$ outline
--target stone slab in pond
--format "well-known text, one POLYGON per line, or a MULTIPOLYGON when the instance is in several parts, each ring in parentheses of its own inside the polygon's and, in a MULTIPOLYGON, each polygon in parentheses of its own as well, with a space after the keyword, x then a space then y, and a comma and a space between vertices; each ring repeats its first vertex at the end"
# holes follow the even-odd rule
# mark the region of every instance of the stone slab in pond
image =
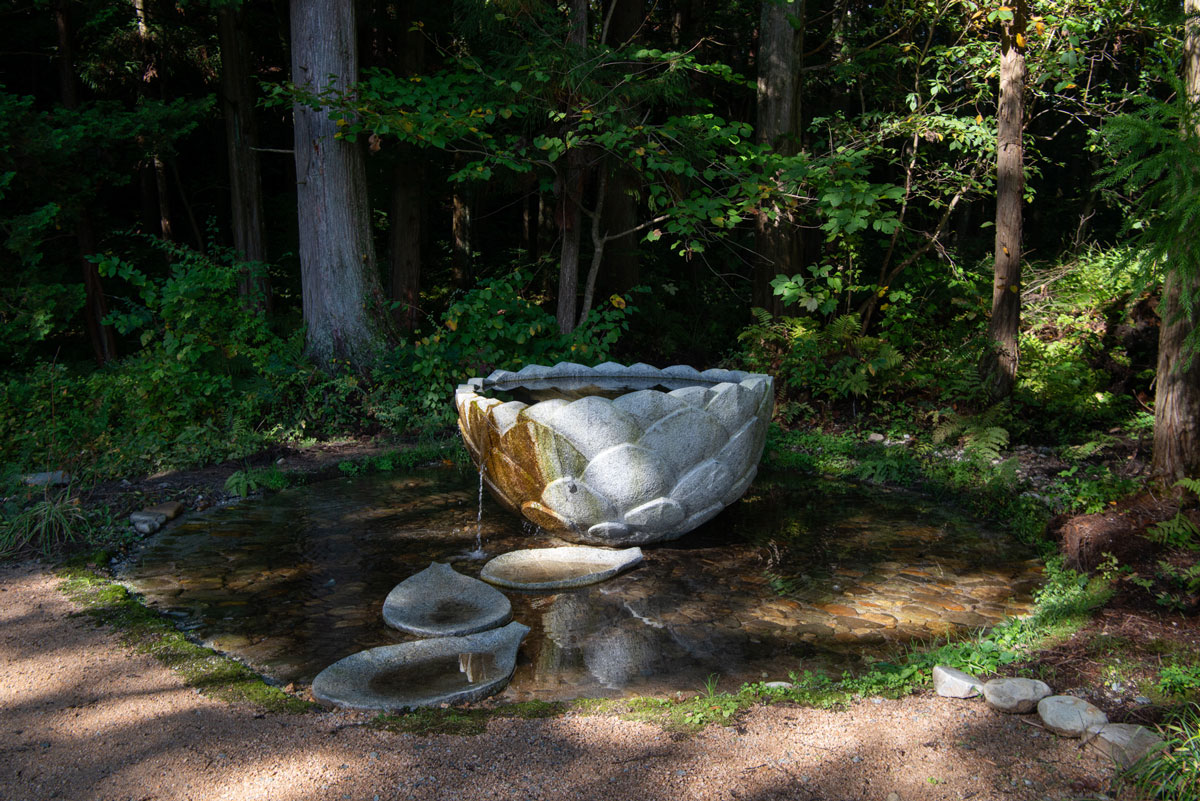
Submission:
POLYGON ((522 590, 549 590, 579 587, 603 581, 640 563, 643 557, 641 549, 636 547, 620 550, 615 550, 583 546, 520 550, 507 553, 490 560, 481 571, 481 579, 499 586, 522 590))
POLYGON ((443 637, 369 649, 338 661, 318 674, 312 685, 313 696, 320 702, 357 710, 388 711, 477 701, 495 694, 506 686, 514 672, 518 647, 530 628, 513 621, 502 628, 460 637, 443 637))
POLYGON ((386 597, 383 607, 383 616, 386 623, 395 628, 424 637, 462 636, 492 629, 507 623, 512 617, 511 605, 507 597, 482 581, 460 574, 447 564, 434 562, 430 566, 396 585, 386 597))

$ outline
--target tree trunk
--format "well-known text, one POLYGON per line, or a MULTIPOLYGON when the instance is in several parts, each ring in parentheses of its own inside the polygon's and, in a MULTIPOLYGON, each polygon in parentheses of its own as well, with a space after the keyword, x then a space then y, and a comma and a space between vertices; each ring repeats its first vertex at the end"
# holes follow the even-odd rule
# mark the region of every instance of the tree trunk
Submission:
POLYGON ((391 274, 391 299, 399 303, 393 313, 397 325, 404 330, 414 330, 418 323, 421 264, 421 249, 424 185, 424 166, 416 153, 413 158, 401 158, 394 171, 389 246, 391 274))
MULTIPOLYGON (((403 146, 393 172, 389 237, 390 295, 394 305, 393 318, 399 329, 413 331, 419 323, 419 304, 425 222, 426 218, 425 154, 412 147, 403 146)), ((414 0, 393 5, 385 4, 397 17, 386 50, 392 63, 405 76, 418 75, 424 71, 426 62, 426 33, 415 24, 424 9, 414 0)), ((469 257, 470 242, 467 238, 465 255, 469 257)))
MULTIPOLYGON (((242 9, 223 6, 218 9, 218 28, 222 70, 221 89, 229 167, 232 233, 234 249, 242 260, 263 263, 267 259, 259 154, 253 149, 259 145, 254 111, 254 98, 251 86, 247 39, 242 9)), ((257 297, 264 311, 271 311, 271 296, 269 278, 264 271, 244 270, 239 283, 239 293, 244 297, 257 297)))
MULTIPOLYGON (((577 149, 569 149, 563 159, 566 165, 559 177, 559 206, 558 219, 561 241, 560 267, 557 306, 557 321, 561 333, 566 334, 574 330, 577 323, 577 300, 581 243, 582 212, 581 208, 584 171, 582 156, 577 149)), ((588 16, 588 0, 570 0, 570 26, 568 36, 568 45, 578 49, 580 57, 587 44, 588 16)))
POLYGON ((556 316, 560 332, 567 335, 576 328, 582 219, 581 198, 583 171, 579 163, 580 156, 577 150, 569 150, 564 159, 566 165, 560 175, 557 219, 561 240, 559 281, 556 316))
MULTIPOLYGON (((1197 265, 1188 265, 1182 269, 1168 264, 1159 311, 1161 321, 1156 379, 1154 439, 1151 473, 1170 484, 1184 477, 1200 477, 1200 360, 1194 350, 1185 346, 1185 339, 1195 326, 1195 297, 1200 288, 1200 275, 1196 272, 1197 265)), ((1200 102, 1200 0, 1184 0, 1184 7, 1187 23, 1184 63, 1184 88, 1191 103, 1200 102)), ((1194 135, 1200 136, 1200 123, 1194 135)))
MULTIPOLYGON (((604 197, 598 200, 603 209, 600 227, 601 237, 610 232, 630 231, 638 224, 638 192, 641 183, 633 171, 617 168, 607 179, 604 197)), ((624 292, 640 281, 639 238, 638 234, 629 234, 611 240, 606 245, 600 267, 604 279, 600 283, 614 292, 624 292)), ((615 48, 627 45, 634 39, 645 20, 645 6, 643 0, 611 0, 606 28, 605 43, 615 48)))
MULTIPOLYGON (((472 188, 465 182, 458 182, 454 184, 452 196, 452 246, 451 261, 452 281, 455 287, 465 290, 470 287, 472 276, 471 197, 472 188)), ((456 169, 462 164, 462 156, 456 153, 455 160, 456 169)))
MULTIPOLYGON (((98 364, 103 364, 117 357, 115 335, 112 327, 103 323, 108 314, 107 306, 97 266, 87 258, 96 251, 96 238, 90 211, 85 206, 76 210, 75 235, 85 294, 84 316, 94 356, 98 364)), ((73 62, 73 50, 67 0, 57 0, 54 7, 57 32, 59 80, 62 103, 68 109, 78 108, 80 102, 73 62)))
MULTIPOLYGON (((293 108, 303 312, 308 356, 323 367, 331 367, 334 359, 344 360, 360 371, 374 361, 387 343, 387 314, 373 248, 363 152, 357 145, 336 137, 338 127, 325 110, 297 104, 293 108)), ((290 16, 293 83, 303 89, 318 92, 331 80, 342 88, 357 80, 357 56, 354 0, 292 0, 290 16)))
MULTIPOLYGON (((796 30, 789 20, 800 11, 800 0, 763 0, 759 29, 757 99, 757 140, 785 156, 795 153, 795 141, 796 30)), ((771 280, 780 273, 791 275, 797 268, 799 251, 796 226, 789 210, 778 204, 773 208, 774 220, 765 210, 758 213, 756 221, 756 257, 752 281, 752 304, 778 314, 783 310, 770 285, 771 280)))
POLYGON ((1023 43, 1026 24, 1026 0, 1019 0, 1013 8, 1013 20, 1002 27, 997 144, 997 201, 992 314, 988 334, 990 347, 981 360, 981 373, 994 400, 1008 398, 1015 384, 1019 357, 1018 341, 1020 320, 1022 209, 1024 187, 1022 142, 1026 69, 1023 43))

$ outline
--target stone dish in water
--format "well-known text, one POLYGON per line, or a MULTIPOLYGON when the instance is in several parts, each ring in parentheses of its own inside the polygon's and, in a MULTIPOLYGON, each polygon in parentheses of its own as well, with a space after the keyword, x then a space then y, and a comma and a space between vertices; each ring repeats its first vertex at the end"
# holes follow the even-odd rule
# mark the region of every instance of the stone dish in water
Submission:
POLYGON ((774 404, 771 376, 716 369, 701 371, 681 365, 660 369, 642 363, 626 366, 609 362, 593 368, 567 362, 550 367, 531 364, 518 372, 496 371, 487 378, 473 378, 455 392, 461 434, 492 495, 501 503, 552 534, 573 541, 606 545, 635 545, 676 538, 706 522, 743 495, 756 474, 774 404), (524 393, 528 400, 502 401, 486 392, 524 393))
POLYGON ((585 546, 564 547, 513 551, 494 558, 485 564, 481 572, 481 578, 498 586, 521 590, 546 590, 574 588, 600 582, 640 563, 643 558, 642 549, 635 547, 617 551, 585 546))
POLYGON ((511 605, 507 597, 484 582, 458 573, 447 564, 433 562, 427 568, 399 583, 388 595, 383 606, 383 617, 387 624, 400 630, 425 637, 461 636, 495 628, 508 622, 512 617, 511 605))
POLYGON ((356 710, 386 711, 478 701, 502 690, 512 678, 518 647, 530 628, 514 621, 502 628, 460 637, 445 637, 374 648, 346 657, 323 670, 315 679, 311 688, 314 697, 321 702, 356 710))

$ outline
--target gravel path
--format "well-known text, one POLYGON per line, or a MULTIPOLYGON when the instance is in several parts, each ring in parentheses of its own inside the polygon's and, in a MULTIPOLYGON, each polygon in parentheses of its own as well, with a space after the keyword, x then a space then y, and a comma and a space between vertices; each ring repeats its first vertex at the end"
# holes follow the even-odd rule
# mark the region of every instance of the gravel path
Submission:
POLYGON ((343 713, 268 715, 204 698, 150 656, 128 652, 109 630, 91 625, 56 588, 57 578, 35 564, 0 568, 0 801, 218 799, 291 801, 425 799, 587 799, 657 801, 696 799, 875 799, 1063 799, 1111 794, 1113 771, 1095 752, 972 702, 956 702, 926 694, 897 701, 866 700, 840 712, 781 706, 753 709, 735 728, 711 727, 694 736, 675 737, 653 726, 602 715, 571 714, 549 720, 494 720, 485 735, 420 737, 366 729, 367 716, 343 713))

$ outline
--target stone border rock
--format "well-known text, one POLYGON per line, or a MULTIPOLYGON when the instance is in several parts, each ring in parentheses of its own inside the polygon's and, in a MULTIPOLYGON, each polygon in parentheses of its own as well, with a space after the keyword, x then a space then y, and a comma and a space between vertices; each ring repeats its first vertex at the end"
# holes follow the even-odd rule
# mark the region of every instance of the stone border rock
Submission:
POLYGON ((1141 725, 1109 723, 1104 712, 1080 697, 1053 695, 1050 687, 1042 681, 1024 678, 999 678, 984 682, 965 672, 946 666, 936 666, 933 671, 935 691, 942 697, 961 698, 971 697, 961 694, 979 685, 988 706, 1004 714, 1026 714, 1036 709, 1044 729, 1060 736, 1083 739, 1083 745, 1091 745, 1113 760, 1123 770, 1163 747, 1165 743, 1153 730, 1141 725))
POLYGON ((320 702, 350 709, 369 711, 398 711, 428 706, 466 703, 484 699, 502 690, 508 683, 514 671, 519 645, 530 629, 522 624, 513 621, 502 628, 460 637, 443 637, 369 649, 347 657, 326 668, 314 679, 311 689, 313 696, 320 702), (371 684, 390 672, 406 668, 418 669, 423 665, 455 656, 459 657, 459 670, 467 675, 471 685, 465 689, 452 691, 433 691, 425 695, 396 696, 374 689, 371 684), (472 673, 484 661, 482 680, 475 684, 472 673))
POLYGON ((386 623, 394 628, 423 637, 463 636, 498 627, 512 619, 512 607, 507 597, 484 582, 458 573, 448 564, 433 562, 430 566, 399 583, 390 591, 384 602, 382 614, 386 623))
POLYGON ((485 564, 481 571, 481 578, 489 583, 512 589, 533 591, 575 588, 603 581, 635 566, 643 560, 643 554, 640 548, 635 547, 622 550, 615 550, 583 546, 568 546, 555 548, 528 549, 509 552, 496 557, 485 564), (503 575, 505 570, 519 570, 525 566, 545 566, 568 561, 579 563, 594 563, 598 569, 583 575, 565 576, 560 579, 545 579, 538 581, 519 581, 503 575))

